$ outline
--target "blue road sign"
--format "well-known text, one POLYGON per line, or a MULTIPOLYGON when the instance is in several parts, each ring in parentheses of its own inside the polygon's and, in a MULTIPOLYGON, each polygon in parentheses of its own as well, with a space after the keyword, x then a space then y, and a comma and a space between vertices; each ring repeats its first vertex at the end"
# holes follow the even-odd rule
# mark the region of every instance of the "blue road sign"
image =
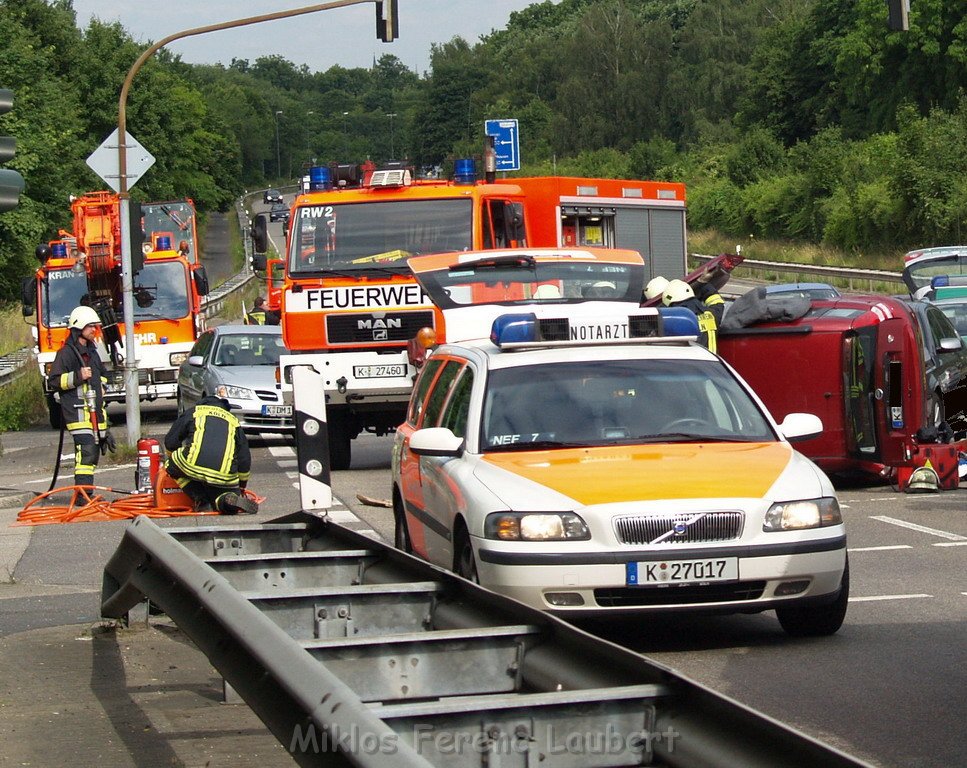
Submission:
POLYGON ((496 171, 514 171, 520 169, 520 155, 518 121, 514 119, 496 119, 485 121, 485 135, 494 137, 494 147, 496 155, 496 171))

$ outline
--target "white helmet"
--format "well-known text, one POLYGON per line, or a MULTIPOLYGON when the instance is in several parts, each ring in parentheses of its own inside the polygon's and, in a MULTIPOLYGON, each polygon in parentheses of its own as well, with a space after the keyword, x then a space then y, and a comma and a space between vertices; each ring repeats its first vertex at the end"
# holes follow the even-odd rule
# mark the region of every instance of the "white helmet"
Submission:
POLYGON ((939 478, 935 470, 929 466, 922 466, 917 468, 912 472, 907 485, 904 490, 908 492, 937 492, 939 489, 939 478))
POLYGON ((647 300, 650 300, 661 296, 664 292, 669 282, 664 276, 656 276, 646 284, 644 293, 647 300))
POLYGON ((71 312, 68 322, 68 327, 80 330, 91 324, 101 324, 101 320, 93 308, 86 306, 78 306, 71 312))
POLYGON ((668 306, 694 298, 694 291, 688 283, 678 279, 674 279, 669 282, 664 291, 662 299, 665 306, 668 306))

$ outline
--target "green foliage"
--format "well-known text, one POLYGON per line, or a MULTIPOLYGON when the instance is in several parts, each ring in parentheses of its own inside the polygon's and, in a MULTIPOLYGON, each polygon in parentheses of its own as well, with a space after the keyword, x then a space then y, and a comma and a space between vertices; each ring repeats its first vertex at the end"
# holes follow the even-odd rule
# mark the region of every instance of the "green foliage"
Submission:
POLYGON ((47 422, 46 400, 42 390, 40 378, 32 367, 26 375, 21 376, 12 383, 2 389, 2 397, 0 397, 0 431, 18 431, 47 422))

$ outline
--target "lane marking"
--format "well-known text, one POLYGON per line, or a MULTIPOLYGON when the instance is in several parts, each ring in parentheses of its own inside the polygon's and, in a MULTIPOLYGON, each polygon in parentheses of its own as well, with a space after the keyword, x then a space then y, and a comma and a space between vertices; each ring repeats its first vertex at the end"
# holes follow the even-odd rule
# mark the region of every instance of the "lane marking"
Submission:
POLYGON ((967 541, 954 541, 950 542, 941 542, 933 543, 932 546, 939 547, 948 547, 967 546, 967 541))
POLYGON ((849 603, 858 602, 867 602, 893 600, 915 599, 926 598, 931 598, 934 596, 927 594, 908 594, 904 595, 886 595, 862 597, 849 597, 849 603))
POLYGON ((903 527, 912 530, 936 536, 954 541, 962 541, 967 542, 967 537, 952 533, 924 526, 885 516, 871 516, 872 519, 903 527))
POLYGON ((290 458, 296 454, 290 446, 267 446, 269 451, 274 457, 281 458, 290 458))
POLYGON ((889 550, 912 549, 912 545, 887 545, 885 546, 877 546, 853 548, 848 548, 848 552, 886 551, 889 550))

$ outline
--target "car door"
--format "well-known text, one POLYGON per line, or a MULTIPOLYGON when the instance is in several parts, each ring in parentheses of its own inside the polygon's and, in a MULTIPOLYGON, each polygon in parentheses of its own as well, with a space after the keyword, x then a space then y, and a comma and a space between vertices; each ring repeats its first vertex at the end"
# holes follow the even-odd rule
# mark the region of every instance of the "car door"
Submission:
POLYGON ((202 367, 190 365, 186 361, 182 367, 182 374, 179 378, 180 402, 183 407, 187 408, 194 404, 200 399, 204 384, 204 373, 213 345, 215 335, 214 331, 207 331, 201 335, 189 352, 189 357, 198 356, 202 357, 204 361, 202 367))

